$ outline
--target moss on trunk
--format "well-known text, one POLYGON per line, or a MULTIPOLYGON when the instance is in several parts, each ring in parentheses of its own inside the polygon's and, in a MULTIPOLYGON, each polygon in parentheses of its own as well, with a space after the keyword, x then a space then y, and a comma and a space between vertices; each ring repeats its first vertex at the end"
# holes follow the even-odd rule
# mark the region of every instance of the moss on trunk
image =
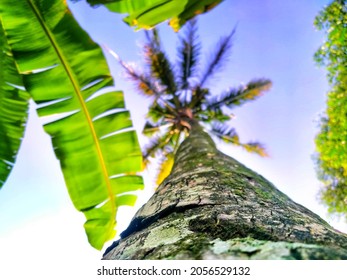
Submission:
POLYGON ((110 247, 104 255, 104 259, 347 259, 347 235, 336 231, 318 216, 306 208, 296 203, 273 186, 269 181, 240 163, 218 151, 212 140, 198 125, 194 125, 190 135, 181 145, 176 155, 173 169, 148 202, 138 211, 126 231, 122 233, 121 238, 110 247))

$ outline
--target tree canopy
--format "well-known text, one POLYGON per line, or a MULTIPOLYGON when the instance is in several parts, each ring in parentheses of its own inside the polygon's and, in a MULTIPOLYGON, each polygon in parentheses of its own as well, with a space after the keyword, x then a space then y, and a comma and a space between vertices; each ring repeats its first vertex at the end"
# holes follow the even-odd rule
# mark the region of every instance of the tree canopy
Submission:
POLYGON ((255 100, 271 87, 271 81, 263 78, 253 79, 245 85, 230 88, 221 93, 216 93, 211 86, 213 78, 220 72, 228 61, 231 53, 232 41, 235 29, 216 43, 214 49, 203 64, 201 45, 197 31, 197 20, 191 20, 179 35, 179 42, 177 50, 177 63, 172 63, 163 47, 158 30, 146 31, 146 42, 142 48, 145 63, 143 72, 138 70, 121 60, 117 54, 113 53, 125 70, 129 78, 134 82, 139 93, 151 99, 143 134, 151 138, 150 144, 145 148, 143 154, 145 166, 152 157, 158 159, 162 162, 157 180, 158 185, 170 172, 175 154, 180 143, 189 134, 192 119, 204 126, 207 131, 222 141, 242 147, 248 151, 263 156, 267 155, 262 143, 254 142, 242 143, 236 131, 231 125, 231 121, 234 116, 232 110, 250 101, 255 100))
POLYGON ((323 10, 320 13, 315 20, 315 24, 317 28, 326 32, 326 40, 319 50, 315 54, 316 61, 322 65, 326 66, 330 87, 327 97, 327 107, 325 112, 321 119, 320 131, 316 138, 317 156, 317 167, 319 176, 324 185, 321 191, 322 200, 328 205, 329 211, 337 213, 344 213, 347 219, 347 2, 344 0, 335 0, 323 10))

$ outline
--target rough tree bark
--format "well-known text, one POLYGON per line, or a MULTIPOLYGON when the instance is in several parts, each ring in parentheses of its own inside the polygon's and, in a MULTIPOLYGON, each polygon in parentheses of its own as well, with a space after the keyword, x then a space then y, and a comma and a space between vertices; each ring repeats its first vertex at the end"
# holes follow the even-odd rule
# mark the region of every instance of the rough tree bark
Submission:
POLYGON ((267 180, 232 158, 218 151, 212 139, 198 126, 194 126, 189 136, 181 145, 176 155, 173 170, 160 186, 152 197, 137 213, 126 230, 121 235, 121 239, 115 242, 104 254, 104 259, 347 259, 347 235, 336 231, 317 215, 295 202, 278 190, 267 180))

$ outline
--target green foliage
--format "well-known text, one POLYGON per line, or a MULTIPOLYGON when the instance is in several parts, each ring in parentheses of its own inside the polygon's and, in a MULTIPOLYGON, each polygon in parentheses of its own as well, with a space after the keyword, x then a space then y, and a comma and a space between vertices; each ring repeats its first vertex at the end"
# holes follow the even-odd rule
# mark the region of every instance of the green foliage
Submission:
POLYGON ((243 148, 248 152, 255 153, 263 157, 267 157, 268 155, 266 152, 265 148, 262 143, 256 142, 252 142, 244 143, 240 142, 240 139, 234 128, 222 124, 222 123, 218 122, 212 124, 212 131, 215 136, 227 143, 242 147, 243 148))
MULTIPOLYGON (((101 50, 78 25, 62 0, 34 0, 18 1, 2 0, 0 4, 1 19, 6 35, 1 31, 1 72, 0 118, 1 134, 1 154, 2 164, 11 165, 13 155, 17 152, 26 116, 28 95, 21 89, 21 78, 22 76, 25 88, 38 105, 38 114, 46 120, 45 131, 51 136, 55 153, 60 162, 69 193, 74 206, 85 214, 87 220, 84 226, 90 243, 94 248, 101 249, 104 243, 115 236, 116 215, 118 207, 122 205, 132 205, 135 197, 128 192, 143 188, 142 178, 135 174, 141 170, 141 153, 135 132, 131 128, 130 114, 124 107, 123 93, 112 91, 113 80, 101 50), (19 70, 15 69, 14 60, 19 70)), ((1 181, 8 175, 1 171, 1 181)))
POLYGON ((263 92, 270 89, 271 85, 268 80, 264 79, 260 79, 251 81, 244 86, 240 86, 239 88, 232 88, 223 93, 219 96, 211 98, 209 101, 208 110, 214 110, 218 108, 223 104, 229 108, 232 109, 237 106, 239 106, 249 101, 257 99, 263 92))
MULTIPOLYGON (((158 32, 155 28, 152 32, 146 31, 146 42, 143 47, 145 67, 144 72, 139 73, 113 53, 137 88, 143 95, 152 99, 143 133, 152 138, 149 144, 143 151, 145 166, 155 156, 158 160, 171 168, 169 155, 175 154, 179 144, 189 132, 192 123, 199 122, 203 125, 214 135, 225 142, 240 146, 250 152, 263 156, 267 156, 264 147, 258 142, 242 143, 234 128, 230 127, 229 123, 233 115, 229 110, 242 105, 259 97, 271 87, 271 81, 264 79, 253 80, 243 87, 233 88, 219 95, 213 94, 210 89, 206 86, 217 73, 222 70, 230 55, 234 30, 228 35, 220 39, 204 67, 201 66, 201 44, 197 35, 197 28, 196 21, 192 20, 187 24, 186 29, 179 33, 178 58, 175 65, 170 61, 161 44, 158 32)), ((160 174, 167 174, 167 170, 162 165, 160 174)))
POLYGON ((321 30, 325 31, 327 39, 315 55, 316 62, 327 67, 328 73, 328 77, 331 88, 328 94, 326 111, 321 120, 321 124, 320 131, 316 138, 318 175, 325 185, 321 192, 323 201, 327 204, 331 212, 344 213, 347 218, 347 42, 347 2, 344 0, 336 0, 319 13, 315 21, 315 25, 321 30))
POLYGON ((92 5, 104 4, 110 11, 128 14, 124 19, 125 22, 131 26, 133 26, 137 29, 144 28, 148 29, 168 19, 171 19, 169 23, 176 32, 185 24, 185 22, 197 15, 208 11, 224 0, 86 0, 92 5))
POLYGON ((29 94, 24 90, 22 78, 17 71, 10 47, 8 45, 2 25, 0 20, 0 188, 3 186, 15 162, 16 156, 18 152, 24 132, 27 118, 28 110, 29 94))
POLYGON ((179 70, 178 74, 179 78, 178 82, 180 87, 183 89, 189 89, 189 78, 196 77, 198 76, 198 70, 201 48, 201 46, 197 32, 197 27, 194 20, 192 20, 188 29, 183 30, 187 32, 182 36, 179 37, 178 58, 178 63, 179 70))
MULTIPOLYGON (((78 25, 63 0, 30 0, 16 1, 2 0, 0 4, 0 164, 0 188, 4 184, 14 163, 23 135, 26 123, 29 99, 31 98, 39 105, 38 114, 46 120, 45 130, 51 136, 55 153, 60 162, 70 196, 75 207, 84 213, 87 219, 84 225, 90 244, 100 250, 104 243, 115 235, 116 215, 118 207, 124 205, 133 205, 136 197, 128 192, 143 188, 142 178, 136 174, 141 168, 141 153, 135 132, 131 128, 130 113, 125 109, 122 92, 112 91, 113 81, 101 50, 78 25)), ((177 29, 188 19, 201 12, 205 12, 222 0, 191 1, 131 0, 87 0, 93 4, 106 4, 110 10, 129 14, 125 21, 140 28, 149 27, 171 18, 171 25, 177 29)), ((159 93, 149 77, 139 76, 134 71, 133 76, 142 81, 140 88, 150 96, 159 93)), ((157 107, 156 111, 158 120, 166 116, 157 107)))
POLYGON ((160 41, 158 35, 157 31, 158 30, 154 29, 152 38, 149 37, 149 33, 146 32, 148 44, 143 47, 145 52, 144 57, 148 60, 147 63, 150 67, 151 77, 155 77, 159 83, 159 87, 165 87, 168 92, 174 92, 177 90, 175 82, 175 78, 174 76, 173 69, 165 53, 161 49, 160 41))
POLYGON ((162 163, 161 161, 159 172, 158 172, 156 184, 159 186, 163 181, 170 173, 174 163, 174 154, 172 153, 170 153, 166 155, 162 163))

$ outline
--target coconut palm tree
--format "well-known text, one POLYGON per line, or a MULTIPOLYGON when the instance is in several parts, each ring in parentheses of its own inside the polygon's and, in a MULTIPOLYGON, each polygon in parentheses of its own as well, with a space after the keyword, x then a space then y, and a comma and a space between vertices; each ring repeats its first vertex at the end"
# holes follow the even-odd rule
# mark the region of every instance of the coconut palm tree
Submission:
POLYGON ((154 157, 159 158, 161 166, 157 181, 158 185, 169 173, 173 163, 173 159, 179 145, 189 133, 193 121, 202 126, 214 136, 225 142, 242 147, 248 151, 263 156, 267 155, 263 145, 257 142, 242 143, 237 133, 230 123, 233 117, 231 110, 259 97, 265 91, 271 87, 271 81, 267 79, 255 79, 244 85, 226 90, 220 94, 215 94, 209 86, 211 80, 221 71, 228 60, 232 46, 232 39, 235 33, 235 29, 219 40, 205 67, 201 69, 201 45, 197 33, 197 21, 191 20, 179 38, 178 59, 175 65, 170 61, 162 46, 157 28, 146 32, 146 42, 144 46, 144 55, 145 67, 144 71, 139 71, 123 61, 116 55, 116 57, 125 70, 127 75, 135 84, 139 93, 151 98, 151 102, 143 132, 146 136, 151 137, 150 144, 144 148, 143 154, 145 166, 154 157))
POLYGON ((335 230, 317 215, 289 198, 263 177, 231 157, 220 152, 211 137, 204 130, 229 143, 243 147, 249 151, 265 156, 264 148, 258 143, 241 143, 237 134, 230 124, 232 109, 258 97, 271 86, 271 81, 264 79, 253 80, 243 87, 230 89, 216 96, 207 86, 211 78, 221 69, 229 54, 234 30, 217 44, 216 49, 203 71, 199 72, 200 45, 197 41, 195 22, 191 22, 180 42, 178 64, 173 67, 163 50, 156 30, 146 33, 147 42, 145 46, 146 72, 140 73, 119 59, 128 74, 138 87, 140 92, 152 98, 144 133, 153 137, 150 145, 144 149, 144 160, 159 155, 164 159, 159 178, 169 174, 159 185, 153 195, 137 212, 126 229, 120 235, 120 239, 116 240, 105 252, 103 258, 116 260, 125 259, 273 259, 347 259, 347 236, 335 230), (168 165, 174 161, 171 172, 168 165))
POLYGON ((142 73, 119 60, 130 77, 136 84, 140 92, 152 98, 144 133, 153 137, 151 143, 144 151, 145 160, 158 155, 164 158, 159 179, 163 179, 152 196, 137 212, 126 229, 120 235, 120 239, 116 240, 104 253, 104 259, 258 259, 347 259, 346 235, 335 230, 317 215, 289 198, 263 177, 231 157, 221 153, 206 130, 220 139, 264 156, 267 154, 260 143, 241 143, 237 134, 230 124, 232 109, 258 97, 271 86, 271 81, 264 79, 253 80, 243 87, 230 89, 216 96, 207 86, 211 78, 221 69, 229 54, 234 30, 217 44, 216 49, 203 71, 199 72, 200 45, 197 41, 195 22, 190 22, 185 34, 180 39, 179 60, 175 68, 162 50, 157 30, 146 33, 147 42, 145 46, 146 72, 142 73))

